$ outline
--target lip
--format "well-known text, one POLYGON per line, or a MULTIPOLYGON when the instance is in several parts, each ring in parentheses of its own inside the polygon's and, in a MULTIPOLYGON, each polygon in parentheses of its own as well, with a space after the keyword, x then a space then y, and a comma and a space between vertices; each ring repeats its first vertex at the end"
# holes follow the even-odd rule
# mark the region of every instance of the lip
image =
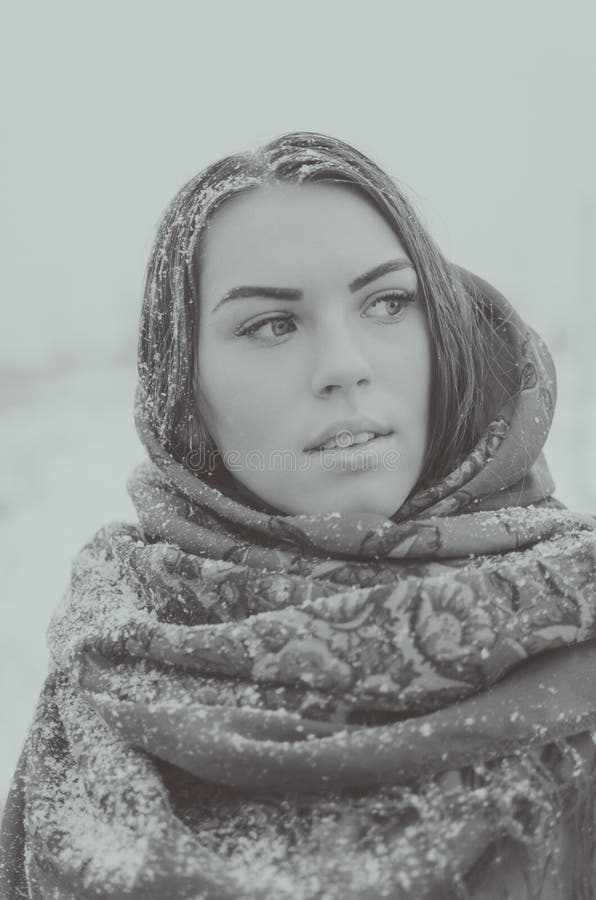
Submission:
MULTIPOLYGON (((345 419, 334 422, 323 431, 313 438, 312 442, 305 448, 305 452, 323 452, 316 449, 322 444, 334 437, 340 432, 346 432, 354 435, 361 432, 375 432, 380 438, 392 433, 391 429, 375 420, 368 418, 360 418, 358 419, 345 419)), ((348 450, 351 448, 347 447, 324 452, 337 452, 337 450, 348 450)), ((362 447, 367 445, 355 445, 362 447)))
POLYGON ((383 452, 392 446, 393 432, 390 433, 373 439, 366 443, 343 448, 339 447, 334 449, 314 451, 310 451, 310 455, 323 465, 326 471, 335 470, 354 472, 380 468, 383 452))

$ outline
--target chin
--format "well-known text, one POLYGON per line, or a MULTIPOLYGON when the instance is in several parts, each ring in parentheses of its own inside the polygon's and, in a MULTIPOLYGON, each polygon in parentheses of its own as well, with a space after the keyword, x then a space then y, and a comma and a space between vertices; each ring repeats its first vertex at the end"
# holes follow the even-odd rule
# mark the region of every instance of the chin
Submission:
POLYGON ((352 513, 371 513, 389 518, 394 515, 407 499, 409 487, 397 491, 394 481, 390 486, 377 485, 371 490, 369 485, 368 491, 363 484, 361 489, 353 492, 349 490, 344 491, 338 508, 339 512, 352 513))
POLYGON ((390 495, 386 490, 382 495, 375 497, 373 492, 359 492, 350 498, 350 491, 343 489, 341 498, 330 493, 326 498, 319 493, 315 496, 310 497, 304 493, 295 499, 287 497, 281 498, 277 497, 275 504, 288 515, 307 515, 312 514, 338 512, 342 514, 372 514, 390 518, 396 513, 408 497, 408 492, 404 491, 390 495))

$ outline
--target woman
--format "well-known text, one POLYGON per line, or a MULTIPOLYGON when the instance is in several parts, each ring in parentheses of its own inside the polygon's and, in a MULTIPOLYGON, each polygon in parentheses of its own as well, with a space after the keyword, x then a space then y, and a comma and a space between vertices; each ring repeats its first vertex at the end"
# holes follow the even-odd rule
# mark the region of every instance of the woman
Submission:
POLYGON ((313 133, 283 135, 255 153, 228 157, 207 168, 179 192, 164 215, 149 263, 141 325, 135 423, 150 458, 128 482, 141 524, 115 523, 100 530, 74 560, 71 585, 49 628, 51 667, 2 820, 2 871, 5 897, 266 898, 592 898, 595 694, 596 520, 572 514, 552 497, 554 487, 541 451, 552 419, 556 392, 552 361, 544 344, 491 285, 444 260, 395 184, 369 159, 345 143, 313 133))

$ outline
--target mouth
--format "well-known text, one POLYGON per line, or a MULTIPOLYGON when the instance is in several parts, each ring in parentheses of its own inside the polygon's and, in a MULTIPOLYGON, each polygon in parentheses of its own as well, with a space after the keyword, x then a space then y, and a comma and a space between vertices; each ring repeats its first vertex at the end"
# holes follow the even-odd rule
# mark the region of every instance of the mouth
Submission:
POLYGON ((328 440, 318 446, 305 450, 310 454, 328 453, 355 452, 360 448, 367 448, 379 444, 382 440, 391 436, 393 431, 386 432, 362 432, 355 434, 351 434, 344 432, 337 436, 328 440))

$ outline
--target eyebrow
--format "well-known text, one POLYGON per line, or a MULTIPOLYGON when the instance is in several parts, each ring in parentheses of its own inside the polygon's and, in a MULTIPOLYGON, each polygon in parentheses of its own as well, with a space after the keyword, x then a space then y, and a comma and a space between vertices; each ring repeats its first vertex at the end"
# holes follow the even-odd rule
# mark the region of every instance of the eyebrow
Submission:
MULTIPOLYGON (((213 315, 220 306, 234 299, 257 297, 268 299, 296 301, 302 299, 303 291, 298 289, 267 286, 239 286, 230 289, 216 305, 210 314, 213 315)), ((350 292, 354 293, 371 282, 390 272, 413 268, 412 264, 408 258, 401 258, 382 263, 351 281, 349 285, 350 292)))

